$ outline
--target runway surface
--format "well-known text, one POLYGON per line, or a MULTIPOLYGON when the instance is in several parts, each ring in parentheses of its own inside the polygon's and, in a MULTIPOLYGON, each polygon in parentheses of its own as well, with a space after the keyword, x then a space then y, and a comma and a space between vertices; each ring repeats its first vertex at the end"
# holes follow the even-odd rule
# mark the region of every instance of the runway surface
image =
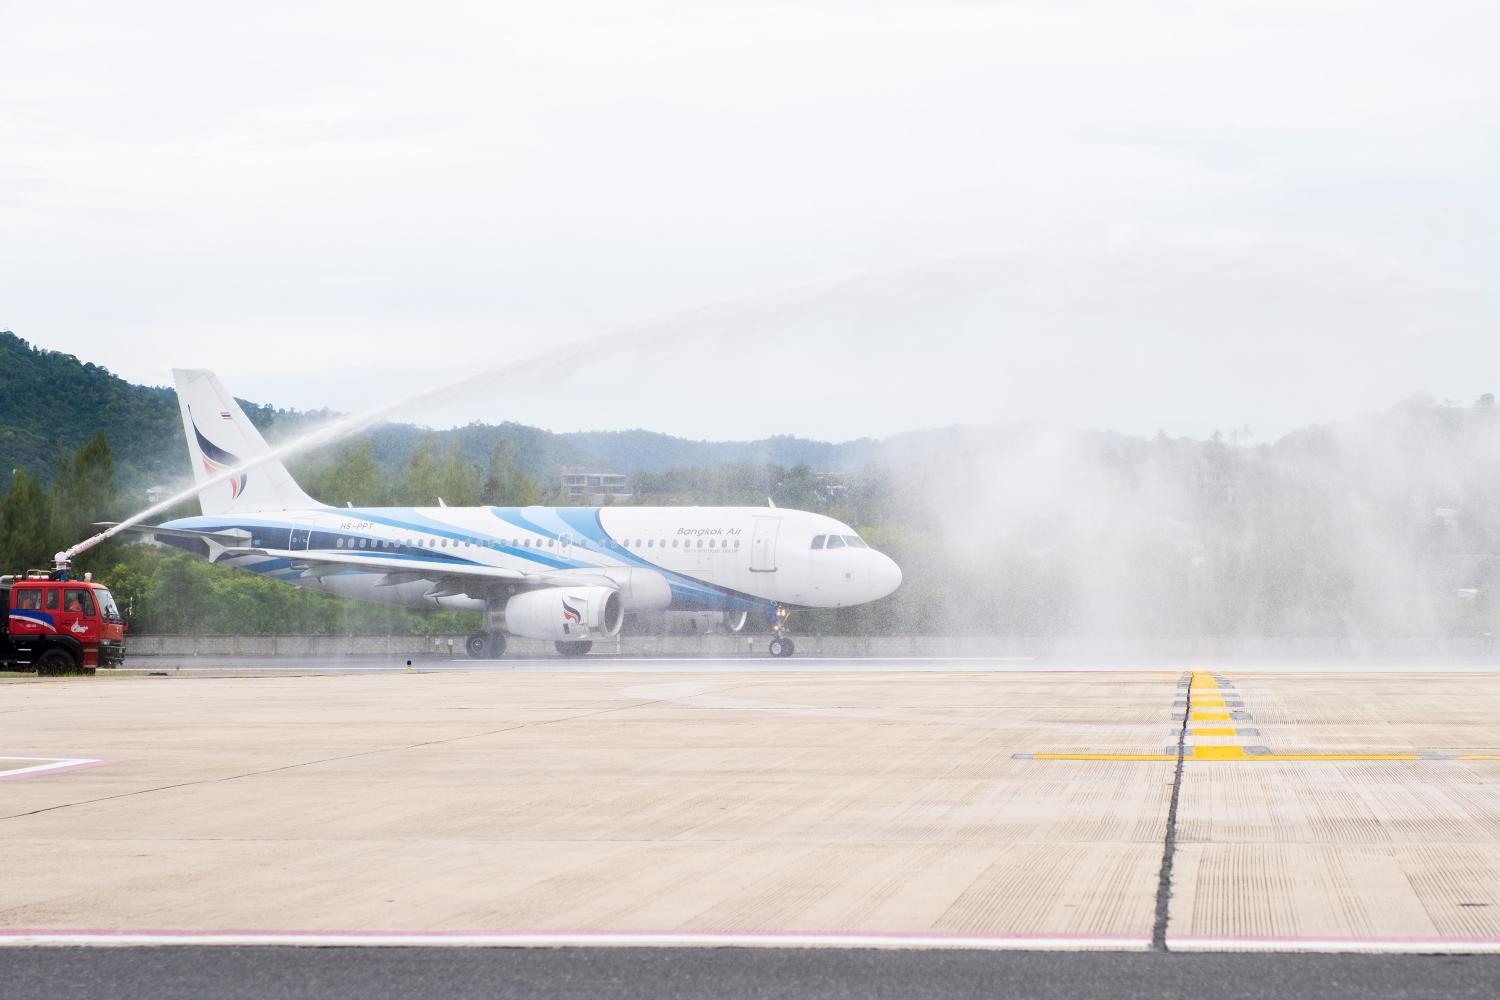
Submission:
POLYGON ((1450 964, 1415 954, 1500 952, 1500 675, 1493 672, 1019 671, 1008 661, 597 661, 480 664, 342 664, 293 668, 199 665, 180 674, 9 682, 0 703, 0 832, 19 865, 7 867, 0 933, 0 967, 13 973, 71 952, 34 944, 178 944, 178 948, 91 950, 77 970, 199 953, 206 968, 265 962, 276 944, 329 945, 298 956, 377 955, 368 965, 451 960, 455 975, 509 976, 570 954, 593 976, 661 974, 663 989, 786 954, 777 965, 838 986, 887 961, 923 980, 1047 969, 1057 951, 1115 950, 1067 966, 1108 986, 1142 968, 1143 995, 1166 995, 1152 977, 1181 975, 1185 991, 1208 965, 1152 965, 1172 952, 1265 951, 1265 956, 1202 955, 1256 969, 1305 968, 1343 976, 1388 975, 1404 997, 1442 981, 1431 968, 1464 977, 1496 966, 1476 956, 1450 964), (1296 959, 1294 952, 1396 952, 1387 959, 1296 959), (562 951, 454 946, 574 946, 562 951))
POLYGON ((270 948, 199 949, 73 949, 0 950, 0 994, 11 1000, 204 1000, 287 1000, 310 997, 331 1000, 438 997, 456 1000, 556 997, 725 998, 732 999, 922 1000, 960 996, 1046 1000, 1350 1000, 1492 1000, 1500 973, 1500 956, 1451 956, 1027 953, 948 953, 925 951, 567 949, 407 949, 375 950, 270 948))

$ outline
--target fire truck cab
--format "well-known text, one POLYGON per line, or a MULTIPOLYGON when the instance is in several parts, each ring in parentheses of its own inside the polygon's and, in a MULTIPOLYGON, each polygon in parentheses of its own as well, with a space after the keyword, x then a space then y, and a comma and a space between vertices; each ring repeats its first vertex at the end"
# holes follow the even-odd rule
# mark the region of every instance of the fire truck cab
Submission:
POLYGON ((4 613, 8 628, 0 637, 0 662, 19 669, 35 669, 39 674, 92 673, 97 666, 112 667, 123 664, 125 623, 108 588, 88 580, 67 579, 67 575, 34 573, 18 576, 0 576, 0 612, 4 613))

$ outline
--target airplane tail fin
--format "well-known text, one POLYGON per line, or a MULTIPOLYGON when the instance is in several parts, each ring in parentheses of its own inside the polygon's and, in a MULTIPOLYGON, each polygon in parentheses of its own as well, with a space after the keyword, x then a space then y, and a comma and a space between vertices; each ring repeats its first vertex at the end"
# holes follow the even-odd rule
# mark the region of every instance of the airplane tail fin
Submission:
MULTIPOLYGON (((243 466, 270 451, 263 438, 216 376, 208 370, 174 370, 173 375, 195 480, 200 485, 228 470, 243 466)), ((280 461, 273 459, 244 468, 240 473, 198 493, 202 513, 209 515, 314 508, 323 506, 303 492, 280 461)))

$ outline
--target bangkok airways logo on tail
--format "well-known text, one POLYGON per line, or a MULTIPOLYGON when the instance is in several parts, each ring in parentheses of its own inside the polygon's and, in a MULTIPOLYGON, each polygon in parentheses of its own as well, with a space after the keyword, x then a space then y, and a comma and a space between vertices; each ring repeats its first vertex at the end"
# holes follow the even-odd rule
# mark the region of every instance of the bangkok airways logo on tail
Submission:
MULTIPOLYGON (((198 427, 189 407, 189 416, 202 457, 203 468, 211 476, 217 475, 236 467, 242 462, 240 458, 217 446, 207 439, 198 427)), ((247 473, 243 473, 229 480, 232 499, 237 499, 243 490, 247 480, 247 473)), ((221 412, 222 419, 233 419, 229 413, 221 412)))
POLYGON ((581 615, 579 611, 570 605, 564 600, 562 603, 563 615, 565 622, 576 624, 581 624, 581 615))

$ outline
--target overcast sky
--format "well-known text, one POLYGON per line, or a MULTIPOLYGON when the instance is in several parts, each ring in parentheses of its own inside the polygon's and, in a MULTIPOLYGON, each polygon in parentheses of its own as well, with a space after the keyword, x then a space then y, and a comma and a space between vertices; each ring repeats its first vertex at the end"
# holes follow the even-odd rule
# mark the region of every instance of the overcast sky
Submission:
POLYGON ((167 384, 171 367, 214 367, 237 395, 292 406, 355 409, 455 375, 496 368, 490 389, 416 420, 512 419, 560 430, 643 427, 696 437, 751 438, 777 432, 838 439, 960 422, 1045 420, 1138 433, 1200 434, 1249 423, 1263 440, 1299 425, 1382 407, 1419 390, 1464 401, 1500 387, 1500 58, 1500 4, 1345 0, 644 3, 71 3, 0 0, 0 328, 102 364, 133 381, 167 384), (547 375, 506 379, 507 360, 556 351, 547 375))

